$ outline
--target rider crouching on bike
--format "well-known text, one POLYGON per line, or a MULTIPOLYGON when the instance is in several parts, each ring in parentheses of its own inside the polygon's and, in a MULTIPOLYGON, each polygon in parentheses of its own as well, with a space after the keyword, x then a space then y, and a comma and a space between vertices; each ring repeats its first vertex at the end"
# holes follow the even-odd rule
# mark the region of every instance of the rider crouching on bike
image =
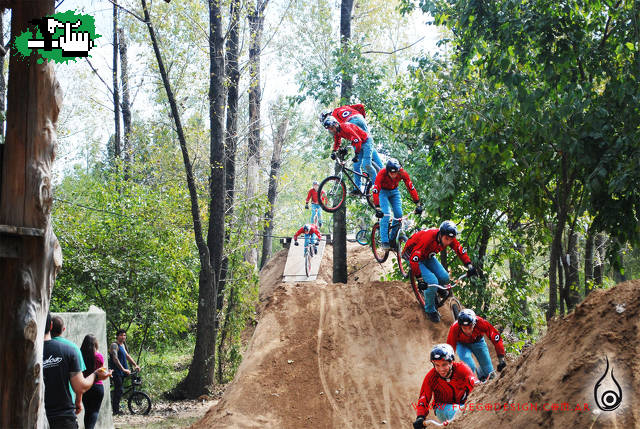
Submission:
POLYGON ((435 416, 443 422, 451 420, 466 400, 478 381, 468 366, 462 362, 454 362, 454 352, 450 344, 436 344, 430 352, 430 358, 433 368, 426 374, 421 387, 417 408, 417 417, 413 425, 415 429, 423 428, 423 423, 430 409, 434 409, 435 416))
POLYGON ((402 179, 413 200, 417 205, 415 211, 416 216, 422 214, 422 207, 419 203, 419 197, 415 188, 410 179, 409 175, 401 166, 397 159, 392 158, 387 161, 386 167, 380 170, 377 175, 372 190, 372 194, 376 212, 376 217, 380 220, 381 247, 384 251, 396 246, 395 240, 396 236, 392 238, 390 247, 389 230, 389 213, 390 205, 394 218, 392 226, 392 231, 398 223, 398 219, 403 216, 402 207, 402 202, 398 185, 402 179))
POLYGON ((313 248, 313 253, 317 255, 318 249, 317 250, 318 244, 322 237, 315 225, 306 224, 301 228, 297 232, 293 237, 295 246, 298 246, 299 244, 297 240, 298 236, 304 233, 305 243, 304 242, 305 252, 310 241, 313 248), (315 241, 314 235, 318 237, 318 242, 315 241))
POLYGON ((341 106, 333 110, 324 110, 319 117, 321 125, 327 116, 332 116, 337 119, 341 123, 348 122, 356 125, 366 132, 369 132, 368 126, 365 119, 366 115, 365 106, 362 104, 357 104, 353 105, 347 105, 341 106))
POLYGON ((436 323, 440 322, 440 315, 435 306, 436 286, 427 287, 426 285, 433 284, 445 285, 449 283, 449 275, 436 257, 445 247, 451 247, 468 269, 467 277, 477 274, 466 251, 456 239, 458 232, 456 225, 451 221, 444 221, 440 227, 417 232, 410 237, 403 250, 403 258, 409 260, 412 272, 416 277, 421 275, 423 279, 418 282, 420 289, 424 290, 425 306, 425 311, 432 322, 436 323))
POLYGON ((322 227, 322 220, 321 213, 320 198, 326 199, 326 193, 323 191, 321 196, 319 198, 318 192, 319 184, 317 181, 313 181, 312 187, 309 191, 305 203, 305 209, 309 209, 309 202, 311 199, 311 215, 310 222, 315 225, 315 218, 317 214, 318 224, 317 222, 318 227, 322 227))
MULTIPOLYGON (((374 161, 379 169, 382 164, 376 151, 373 145, 373 140, 369 133, 352 123, 346 122, 341 124, 334 116, 328 116, 323 120, 323 125, 334 137, 333 151, 331 155, 332 159, 336 160, 336 153, 340 148, 342 138, 349 140, 354 148, 355 156, 353 159, 353 170, 360 173, 364 170, 372 183, 376 175, 376 170, 372 164, 374 161)), ((362 195, 361 188, 361 176, 355 175, 354 180, 356 187, 350 193, 357 196, 362 195)))
POLYGON ((497 369, 501 372, 506 366, 504 345, 500 334, 494 326, 481 317, 477 316, 473 310, 469 309, 465 309, 460 312, 458 319, 450 328, 448 335, 447 342, 458 354, 461 360, 467 364, 474 373, 476 373, 480 381, 485 381, 493 372, 493 368, 487 344, 484 339, 484 335, 488 336, 495 348, 499 363, 497 369), (478 361, 480 367, 477 369, 472 355, 474 355, 478 361))

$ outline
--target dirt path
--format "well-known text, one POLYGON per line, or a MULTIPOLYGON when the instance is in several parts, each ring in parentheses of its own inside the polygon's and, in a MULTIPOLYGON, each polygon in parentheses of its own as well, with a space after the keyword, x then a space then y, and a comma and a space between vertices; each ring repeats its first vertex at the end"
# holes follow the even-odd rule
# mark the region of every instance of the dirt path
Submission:
POLYGON ((117 416, 113 416, 114 428, 118 429, 122 428, 133 429, 172 428, 170 429, 184 428, 188 427, 198 420, 202 418, 210 407, 216 404, 217 400, 213 401, 190 401, 164 402, 154 403, 151 412, 145 416, 125 414, 117 416))

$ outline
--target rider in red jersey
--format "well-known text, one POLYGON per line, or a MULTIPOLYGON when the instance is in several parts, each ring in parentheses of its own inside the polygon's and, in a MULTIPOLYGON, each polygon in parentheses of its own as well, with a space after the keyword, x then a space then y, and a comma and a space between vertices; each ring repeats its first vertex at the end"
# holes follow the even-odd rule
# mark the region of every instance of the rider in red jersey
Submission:
POLYGON ((417 418, 413 424, 415 429, 423 428, 423 423, 431 408, 434 412, 438 419, 444 422, 450 421, 465 402, 478 381, 468 366, 462 362, 454 362, 454 352, 450 344, 438 344, 430 351, 430 360, 434 367, 426 375, 423 381, 416 410, 417 418))

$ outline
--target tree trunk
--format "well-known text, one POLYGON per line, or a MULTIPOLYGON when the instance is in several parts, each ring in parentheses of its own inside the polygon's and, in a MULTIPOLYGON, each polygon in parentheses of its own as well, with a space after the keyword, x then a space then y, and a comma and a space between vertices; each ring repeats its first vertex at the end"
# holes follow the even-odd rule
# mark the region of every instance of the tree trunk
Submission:
POLYGON ((584 290, 585 298, 593 289, 594 265, 594 249, 595 229, 592 223, 588 229, 587 234, 585 245, 584 270, 585 281, 584 286, 584 290))
MULTIPOLYGON (((0 303, 0 333, 4 341, 0 342, 0 427, 33 428, 45 427, 44 386, 42 370, 44 327, 54 281, 62 263, 61 249, 52 228, 50 215, 53 197, 51 171, 55 156, 56 126, 62 99, 62 92, 55 77, 54 67, 46 60, 40 65, 35 54, 25 59, 11 54, 9 68, 7 126, 1 182, 0 219, 0 266, 3 294, 0 303)), ((27 30, 31 20, 54 14, 54 2, 49 0, 17 2, 12 10, 11 38, 17 37, 27 30)))
MULTIPOLYGON (((260 133, 261 121, 260 117, 261 99, 260 57, 261 53, 261 39, 264 21, 264 12, 269 0, 258 0, 255 8, 248 16, 250 33, 249 50, 249 71, 250 75, 249 94, 249 127, 246 193, 250 208, 254 203, 257 196, 257 185, 260 174, 260 133)), ((245 260, 257 268, 258 257, 256 245, 258 237, 251 237, 250 246, 245 255, 245 260)), ((258 217, 255 213, 253 209, 249 218, 249 224, 254 225, 258 224, 258 217)))
MULTIPOLYGON (((333 283, 347 283, 347 268, 346 223, 346 201, 341 208, 333 214, 333 224, 333 283)), ((353 7, 353 0, 341 0, 340 36, 341 50, 345 51, 349 42, 351 34, 351 14, 353 7)), ((352 89, 352 76, 345 71, 342 72, 341 92, 341 102, 345 104, 350 100, 352 89)), ((336 163, 335 170, 336 174, 340 171, 336 163)))
POLYGON ((603 281, 604 269, 606 249, 606 237, 604 233, 597 233, 595 239, 595 250, 594 273, 594 285, 603 286, 603 281))
POLYGON ((141 0, 142 7, 160 72, 176 127, 176 131, 182 152, 191 203, 191 211, 194 224, 194 233, 200 261, 198 307, 196 341, 193 360, 187 376, 175 389, 175 396, 185 396, 196 397, 206 390, 213 380, 213 364, 215 347, 211 346, 210 338, 213 334, 213 345, 215 345, 215 333, 213 320, 215 319, 215 300, 217 283, 212 271, 209 248, 204 240, 201 223, 197 191, 185 137, 176 103, 161 55, 158 43, 145 0, 141 0), (207 372, 206 361, 209 361, 211 371, 207 372))
POLYGON ((558 291, 557 276, 559 272, 558 265, 561 255, 561 246, 560 239, 561 241, 562 228, 558 225, 556 225, 551 245, 549 261, 550 264, 549 269, 549 305, 546 317, 547 322, 556 315, 558 302, 558 291))
MULTIPOLYGON (((225 63, 227 84, 227 110, 225 136, 225 217, 233 220, 235 197, 235 181, 237 142, 238 138, 237 134, 238 90, 240 75, 238 64, 240 5, 239 0, 232 0, 230 4, 230 22, 226 45, 226 59, 225 63)), ((223 352, 230 316, 234 306, 234 292, 232 289, 229 299, 224 323, 220 333, 221 337, 218 343, 218 362, 217 377, 218 383, 222 383, 225 356, 223 352)), ((233 279, 228 279, 228 267, 229 263, 228 256, 224 255, 222 262, 219 283, 219 287, 217 303, 217 312, 221 314, 224 302, 224 292, 227 282, 233 279)), ((228 227, 225 231, 225 248, 230 239, 230 230, 228 227)))
POLYGON ((572 231, 569 235, 568 251, 565 257, 566 268, 565 273, 565 292, 564 296, 567 308, 567 311, 571 311, 580 301, 581 297, 578 291, 579 277, 579 269, 578 248, 577 244, 578 238, 578 234, 572 231))
POLYGON ((121 142, 120 119, 120 101, 119 94, 118 75, 117 77, 118 69, 118 12, 119 10, 117 5, 114 1, 113 8, 113 69, 112 73, 113 87, 114 121, 115 128, 113 145, 114 143, 114 155, 115 159, 121 159, 121 142))
POLYGON ((277 126, 277 131, 274 137, 274 145, 271 163, 271 169, 269 177, 268 194, 268 209, 265 216, 266 224, 264 230, 262 252, 260 267, 263 267, 271 256, 272 240, 272 234, 274 226, 273 222, 274 216, 274 209, 277 198, 277 180, 280 172, 281 160, 281 153, 286 135, 288 124, 288 119, 285 115, 277 126))
POLYGON ((124 133, 122 143, 122 148, 124 164, 125 178, 127 178, 132 156, 132 148, 130 147, 131 119, 130 89, 129 84, 128 67, 127 44, 123 29, 119 27, 118 32, 119 37, 118 42, 121 68, 122 102, 121 108, 122 112, 123 128, 124 133))
MULTIPOLYGON (((1 114, 0 123, 0 145, 4 144, 5 130, 5 108, 6 96, 5 98, 6 90, 6 85, 4 72, 5 60, 5 56, 0 54, 0 116, 1 114)), ((4 46, 4 24, 2 14, 0 14, 0 46, 4 46)), ((1 164, 2 166, 1 157, 1 152, 0 155, 0 177, 1 175, 1 164)), ((1 145, 0 147, 0 153, 1 151, 1 145)))

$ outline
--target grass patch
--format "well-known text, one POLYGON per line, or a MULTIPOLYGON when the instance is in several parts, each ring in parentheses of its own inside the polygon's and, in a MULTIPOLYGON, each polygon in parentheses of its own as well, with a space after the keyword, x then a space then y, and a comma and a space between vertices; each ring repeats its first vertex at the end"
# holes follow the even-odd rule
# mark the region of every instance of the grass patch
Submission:
POLYGON ((173 389, 187 374, 188 368, 191 361, 194 347, 194 341, 192 338, 176 343, 169 348, 159 351, 148 351, 143 353, 140 364, 142 368, 143 390, 151 396, 153 402, 155 402, 163 398, 164 393, 173 389))

